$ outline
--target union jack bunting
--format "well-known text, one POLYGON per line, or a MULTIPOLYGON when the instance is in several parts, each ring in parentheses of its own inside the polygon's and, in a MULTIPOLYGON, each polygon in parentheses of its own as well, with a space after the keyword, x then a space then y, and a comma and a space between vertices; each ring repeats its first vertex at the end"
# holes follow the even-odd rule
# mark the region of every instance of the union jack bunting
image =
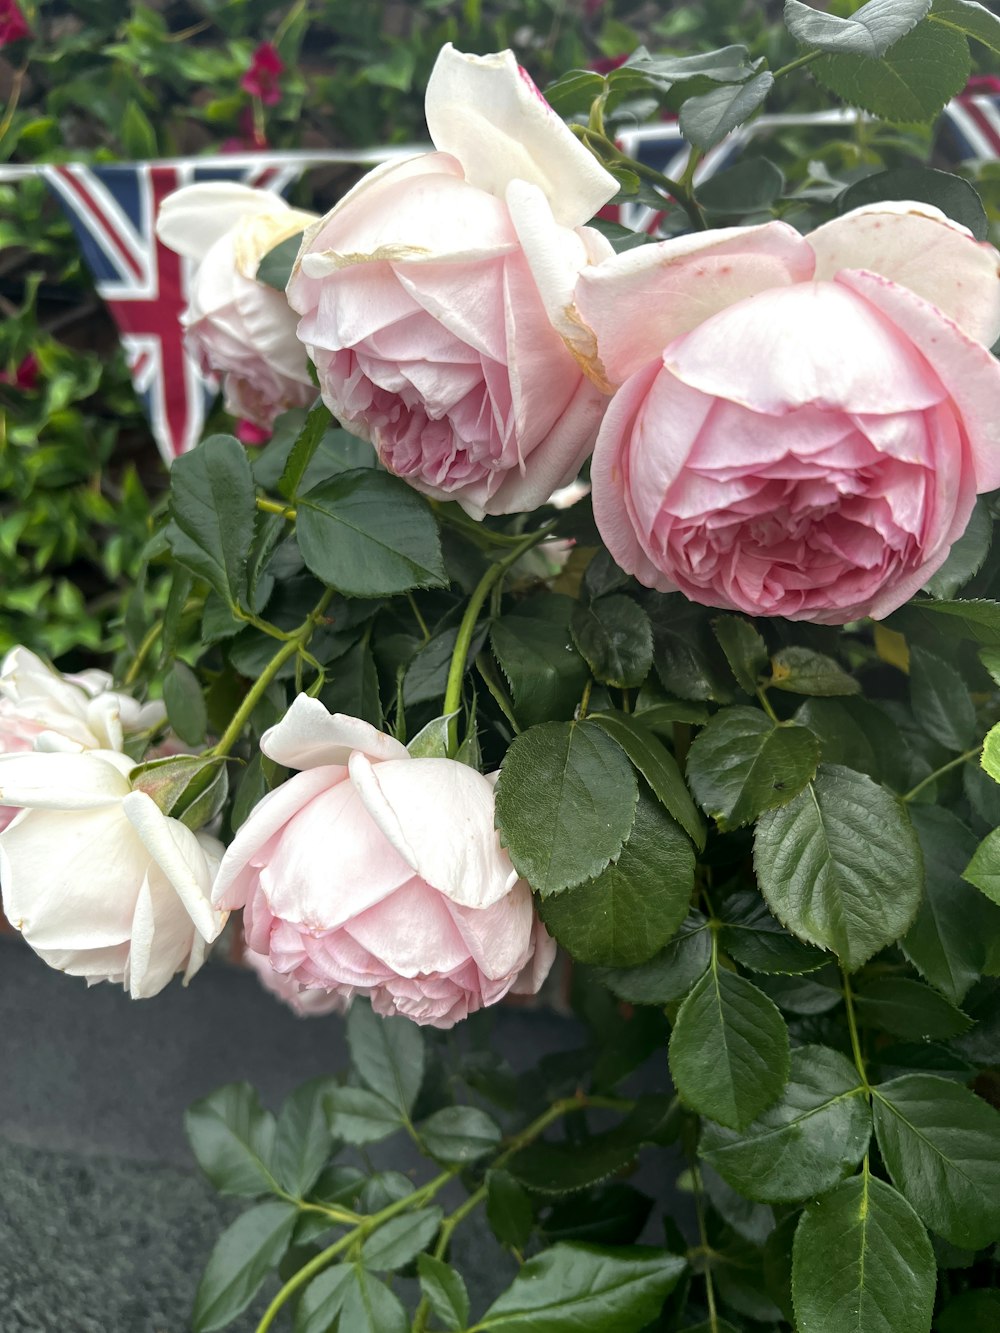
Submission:
POLYGON ((192 163, 162 164, 140 163, 108 166, 60 165, 43 167, 45 177, 69 216, 97 288, 117 325, 135 390, 141 399, 160 452, 167 463, 196 444, 201 436, 205 417, 218 386, 204 376, 185 348, 180 318, 187 305, 190 263, 158 242, 154 223, 162 199, 183 185, 205 180, 231 180, 281 192, 302 173, 299 163, 283 166, 200 167, 192 163))
POLYGON ((1000 158, 1000 80, 993 77, 972 80, 968 91, 948 104, 943 114, 938 141, 939 149, 948 161, 956 163, 971 160, 992 160, 1000 158))

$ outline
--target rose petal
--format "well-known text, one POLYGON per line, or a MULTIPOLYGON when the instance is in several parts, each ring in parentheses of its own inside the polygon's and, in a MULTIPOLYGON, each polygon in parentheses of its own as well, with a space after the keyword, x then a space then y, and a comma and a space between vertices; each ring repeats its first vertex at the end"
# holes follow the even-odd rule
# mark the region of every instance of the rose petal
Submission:
POLYGON ((911 202, 883 202, 853 210, 805 236, 816 255, 816 279, 832 279, 843 269, 871 271, 904 286, 946 314, 970 336, 989 348, 1000 335, 1000 255, 991 244, 976 242, 969 231, 930 205, 911 202))
POLYGON ((976 489, 981 493, 1000 488, 1000 363, 983 347, 937 309, 919 296, 885 278, 866 272, 840 272, 835 282, 861 297, 899 329, 928 362, 956 406, 968 433, 968 445, 975 465, 976 489))
POLYGON ((758 226, 722 229, 658 243, 640 246, 582 271, 576 290, 576 316, 595 334, 597 347, 593 377, 611 389, 652 361, 658 360, 667 344, 714 314, 757 293, 810 280, 815 257, 804 239, 786 223, 772 222, 758 226))
POLYGON ((231 182, 204 182, 183 187, 169 195, 161 204, 156 223, 156 236, 172 250, 190 259, 201 260, 218 239, 238 224, 242 218, 251 213, 275 213, 287 211, 289 207, 282 198, 274 193, 231 182))
POLYGON ((451 760, 429 758, 373 764, 363 754, 355 753, 350 760, 350 776, 368 811, 391 844, 421 878, 460 905, 479 908, 487 907, 508 893, 519 877, 501 847, 494 825, 495 804, 492 787, 477 771, 451 760))
POLYGON ((166 817, 146 793, 133 790, 122 802, 122 810, 146 848, 150 856, 180 900, 198 931, 209 943, 217 938, 225 924, 226 913, 213 910, 211 903, 212 884, 204 853, 194 833, 179 821, 166 817))
POLYGON ((459 160, 470 183, 501 198, 511 180, 524 180, 538 185, 547 195, 557 220, 571 227, 585 222, 616 194, 618 185, 550 107, 509 50, 483 56, 460 53, 449 43, 442 48, 431 74, 426 91, 425 108, 427 124, 435 146, 459 160))
POLYGON ((375 761, 410 758, 404 745, 360 719, 341 714, 331 714, 319 700, 311 698, 303 693, 296 696, 282 720, 263 734, 259 747, 265 755, 283 766, 303 770, 334 765, 346 766, 351 754, 359 750, 375 761))

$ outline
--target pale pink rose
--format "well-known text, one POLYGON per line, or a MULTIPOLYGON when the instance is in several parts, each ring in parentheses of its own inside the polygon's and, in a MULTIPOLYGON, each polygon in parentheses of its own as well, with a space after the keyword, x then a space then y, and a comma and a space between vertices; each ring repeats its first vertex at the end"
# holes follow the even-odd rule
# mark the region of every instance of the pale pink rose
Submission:
POLYGON ((243 955, 248 967, 254 972, 265 989, 282 1001, 300 1017, 314 1017, 334 1013, 344 1014, 349 1006, 349 1001, 338 992, 318 989, 304 989, 292 978, 275 971, 268 957, 248 948, 243 955))
POLYGON ((0 802, 19 808, 16 816, 0 834, 0 882, 4 915, 48 965, 93 983, 106 980, 122 984, 135 999, 156 995, 179 970, 187 981, 198 969, 226 920, 210 904, 211 885, 223 848, 217 840, 164 815, 147 793, 131 788, 132 761, 115 750, 0 755, 0 802))
MULTIPOLYGON (((36 654, 19 645, 8 652, 0 665, 0 755, 39 749, 48 750, 121 749, 126 736, 150 732, 163 724, 166 712, 161 701, 142 705, 127 695, 110 690, 112 679, 108 673, 95 669, 76 674, 63 674, 46 665, 36 654)), ((0 806, 0 830, 7 826, 17 812, 13 808, 0 806)))
POLYGON ((454 760, 411 757, 404 746, 359 719, 329 713, 318 701, 299 694, 285 718, 262 737, 261 751, 281 765, 301 770, 256 805, 225 854, 212 896, 219 908, 243 907, 247 948, 268 958, 273 969, 304 989, 334 992, 346 1000, 365 995, 380 1015, 403 1014, 417 1022, 446 1028, 513 990, 537 991, 551 966, 556 948, 536 918, 528 885, 519 879, 494 829, 493 781, 454 760))
POLYGON ((157 221, 157 236, 169 247, 197 265, 190 286, 190 304, 183 318, 187 343, 206 373, 222 375, 226 411, 267 430, 277 415, 289 409, 310 406, 317 397, 302 344, 296 339, 296 317, 281 292, 255 280, 260 262, 270 250, 303 230, 316 215, 292 209, 276 193, 231 183, 204 183, 184 187, 164 200, 157 221))
POLYGON ((455 500, 476 517, 536 508, 555 489, 571 481, 590 452, 606 399, 581 373, 566 316, 579 270, 608 256, 612 249, 599 233, 583 225, 616 191, 617 185, 554 113, 508 51, 481 57, 462 54, 447 44, 438 57, 426 91, 426 119, 436 152, 376 168, 307 233, 287 289, 289 302, 302 316, 298 332, 317 368, 324 401, 347 429, 372 442, 386 467, 431 497, 455 500))
POLYGON ((635 249, 581 275, 576 311, 597 336, 596 374, 619 388, 603 424, 592 465, 594 513, 604 541, 618 564, 653 589, 682 592, 693 601, 737 611, 838 624, 863 616, 883 618, 915 594, 941 565, 967 524, 977 493, 1000 487, 1000 367, 987 350, 1000 332, 1000 256, 931 206, 889 202, 854 211, 803 237, 782 223, 714 232, 635 249))

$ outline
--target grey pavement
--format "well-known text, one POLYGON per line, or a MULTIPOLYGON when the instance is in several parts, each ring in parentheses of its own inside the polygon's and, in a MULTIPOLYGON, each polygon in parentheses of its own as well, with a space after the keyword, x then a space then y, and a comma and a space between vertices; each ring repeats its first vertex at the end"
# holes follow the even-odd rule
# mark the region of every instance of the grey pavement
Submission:
MULTIPOLYGON (((223 962, 212 961, 186 990, 176 982, 154 999, 135 1003, 110 985, 92 987, 46 968, 16 937, 0 939, 0 1333, 186 1333, 196 1283, 217 1235, 241 1205, 217 1197, 195 1168, 182 1131, 183 1111, 191 1102, 229 1081, 246 1079, 259 1089, 265 1104, 275 1109, 294 1086, 314 1076, 339 1072, 348 1065, 343 1025, 339 1018, 299 1019, 261 988, 254 975, 223 962)), ((551 1011, 497 1010, 496 1045, 516 1069, 530 1067, 543 1053, 579 1046, 582 1031, 551 1011)), ((476 1309, 509 1279, 504 1255, 476 1221, 456 1235, 456 1261, 468 1277, 476 1309)), ((403 1139, 393 1139, 378 1155, 378 1165, 426 1173, 426 1167, 403 1139)), ((231 1328, 250 1333, 256 1324, 251 1312, 231 1328)))

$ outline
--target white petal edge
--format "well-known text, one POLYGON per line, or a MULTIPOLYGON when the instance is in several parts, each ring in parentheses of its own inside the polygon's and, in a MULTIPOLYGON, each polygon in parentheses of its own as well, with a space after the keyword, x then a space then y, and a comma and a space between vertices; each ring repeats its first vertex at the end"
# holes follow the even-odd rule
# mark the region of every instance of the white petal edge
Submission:
POLYGON ((172 250, 188 259, 201 260, 211 247, 246 216, 255 213, 282 213, 290 208, 281 197, 273 192, 230 182, 205 182, 182 187, 166 197, 161 205, 156 223, 156 236, 172 250))
POLYGON ((213 910, 211 903, 211 886, 207 860, 195 834, 178 821, 164 815, 149 796, 142 792, 133 791, 122 801, 123 810, 151 857, 160 867, 177 893, 196 928, 206 941, 211 942, 220 934, 227 914, 213 910))
POLYGON ((376 761, 409 757, 406 747, 361 719, 342 714, 333 714, 318 700, 301 693, 297 695, 283 719, 265 732, 261 739, 260 748, 265 755, 283 766, 300 770, 336 765, 346 766, 352 753, 360 751, 376 761))

